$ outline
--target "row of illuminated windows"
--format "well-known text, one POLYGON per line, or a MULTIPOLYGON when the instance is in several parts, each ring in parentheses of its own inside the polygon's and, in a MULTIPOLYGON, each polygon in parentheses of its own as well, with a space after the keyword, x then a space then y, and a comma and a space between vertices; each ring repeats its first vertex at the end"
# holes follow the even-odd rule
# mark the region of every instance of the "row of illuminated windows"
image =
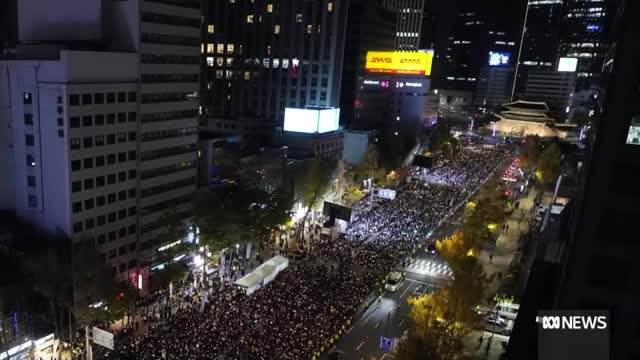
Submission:
POLYGON ((136 180, 137 171, 136 169, 132 169, 127 171, 122 171, 108 175, 96 176, 95 179, 93 177, 82 180, 73 181, 71 185, 72 192, 75 193, 80 192, 84 190, 91 190, 95 188, 100 188, 106 185, 113 185, 124 182, 128 180, 136 180))
POLYGON ((191 92, 180 92, 178 93, 165 93, 143 94, 141 97, 141 103, 151 103, 174 102, 197 100, 197 95, 191 92))
POLYGON ((175 120, 179 120, 195 118, 198 114, 198 110, 185 110, 181 111, 175 111, 155 113, 147 113, 142 115, 141 120, 142 123, 156 122, 161 121, 175 120))
POLYGON ((106 93, 69 94, 69 105, 72 106, 82 105, 103 104, 109 104, 118 103, 137 102, 137 96, 136 92, 110 92, 106 93))
POLYGON ((188 186, 195 186, 196 182, 196 176, 184 179, 155 186, 141 190, 141 198, 145 198, 180 188, 188 186))
POLYGON ((166 148, 156 150, 148 151, 141 153, 141 161, 148 161, 157 159, 167 157, 185 154, 197 151, 197 148, 195 144, 188 144, 190 145, 185 145, 166 148))
POLYGON ((193 127, 191 128, 183 128, 163 130, 143 133, 141 141, 144 142, 153 141, 172 138, 190 136, 198 134, 198 128, 193 127))
POLYGON ((182 196, 161 202, 156 203, 152 205, 141 208, 141 215, 143 216, 160 212, 164 211, 167 209, 174 208, 191 202, 193 198, 192 194, 182 196))
POLYGON ((96 167, 102 167, 106 165, 116 165, 116 158, 118 163, 123 163, 129 161, 133 161, 137 159, 136 151, 131 151, 127 152, 120 152, 116 154, 100 155, 99 156, 86 158, 82 160, 71 160, 71 169, 73 172, 82 170, 83 169, 87 170, 96 167))
POLYGON ((137 120, 137 113, 133 112, 122 112, 118 113, 99 114, 93 115, 87 115, 80 117, 69 117, 69 124, 70 128, 90 127, 96 125, 94 126, 112 125, 117 123, 134 122, 137 120))
MULTIPOLYGON (((230 44, 232 43, 227 44, 221 43, 217 44, 209 43, 207 44, 206 45, 206 52, 210 54, 214 54, 214 49, 216 50, 215 53, 220 54, 224 54, 225 52, 225 46, 226 48, 226 53, 229 54, 233 54, 235 50, 235 44, 230 44)), ((201 44, 202 52, 204 52, 204 50, 205 44, 201 44)), ((239 53, 243 52, 242 51, 242 46, 240 46, 239 49, 239 53)))
POLYGON ((158 168, 155 168, 143 171, 141 174, 141 179, 145 180, 151 178, 168 175, 177 172, 189 169, 193 169, 196 165, 196 161, 185 161, 180 163, 158 168))
POLYGON ((81 138, 70 138, 70 146, 71 150, 77 150, 82 148, 86 149, 89 148, 107 145, 111 145, 116 144, 116 138, 118 144, 127 142, 131 142, 136 141, 137 134, 134 130, 129 132, 122 132, 111 134, 105 135, 101 135, 89 136, 81 138))
POLYGON ((88 210, 105 206, 108 204, 112 204, 118 201, 126 201, 127 198, 132 199, 136 199, 136 189, 132 188, 127 191, 123 190, 116 193, 117 192, 110 193, 106 195, 100 195, 95 198, 86 199, 83 201, 79 201, 73 202, 72 207, 72 212, 75 214, 88 210))
MULTIPOLYGON (((136 207, 131 207, 127 209, 120 209, 118 212, 114 211, 104 215, 100 215, 95 218, 91 218, 81 221, 74 222, 73 227, 73 232, 78 233, 94 229, 97 226, 102 226, 126 219, 128 217, 135 216, 136 212, 136 207)), ((118 233, 119 237, 122 238, 128 235, 126 227, 122 227, 118 233)), ((134 235, 136 231, 135 223, 129 226, 133 231, 129 232, 130 235, 134 235)), ((108 237, 110 242, 117 239, 114 234, 108 237)))

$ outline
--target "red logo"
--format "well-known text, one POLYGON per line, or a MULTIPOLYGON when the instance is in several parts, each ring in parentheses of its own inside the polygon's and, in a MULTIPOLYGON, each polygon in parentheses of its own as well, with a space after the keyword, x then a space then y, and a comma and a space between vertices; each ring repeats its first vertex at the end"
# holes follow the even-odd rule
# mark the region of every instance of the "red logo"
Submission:
POLYGON ((372 63, 385 63, 389 64, 392 63, 392 59, 388 57, 372 57, 371 60, 372 63))
POLYGON ((401 58, 400 60, 400 64, 421 64, 421 59, 402 58, 401 58))

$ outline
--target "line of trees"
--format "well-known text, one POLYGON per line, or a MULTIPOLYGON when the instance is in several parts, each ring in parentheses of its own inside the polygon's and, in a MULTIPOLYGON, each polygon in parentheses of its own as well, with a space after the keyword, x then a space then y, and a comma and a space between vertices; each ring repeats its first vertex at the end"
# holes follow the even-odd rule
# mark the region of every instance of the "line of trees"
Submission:
POLYGON ((491 241, 493 234, 506 217, 505 209, 508 205, 500 181, 492 180, 482 186, 475 197, 466 204, 459 229, 446 239, 436 241, 437 250, 453 271, 453 279, 432 293, 419 297, 411 297, 408 301, 411 306, 411 316, 416 326, 410 330, 407 337, 401 342, 397 351, 397 360, 435 359, 458 359, 462 357, 463 349, 463 339, 468 335, 482 326, 482 319, 476 310, 487 296, 487 289, 494 276, 487 276, 477 258, 479 251, 485 243, 491 241))

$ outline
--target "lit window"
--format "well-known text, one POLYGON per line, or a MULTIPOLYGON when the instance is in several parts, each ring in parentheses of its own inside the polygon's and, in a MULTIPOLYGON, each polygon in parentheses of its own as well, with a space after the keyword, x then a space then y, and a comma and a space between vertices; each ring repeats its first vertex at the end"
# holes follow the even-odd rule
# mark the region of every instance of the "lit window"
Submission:
POLYGON ((640 145, 640 116, 634 116, 631 121, 628 132, 626 143, 629 144, 636 145, 640 145))
POLYGON ((233 54, 235 49, 234 44, 227 44, 227 54, 233 54))
POLYGON ((223 54, 224 52, 225 45, 223 44, 217 44, 217 53, 219 54, 223 54))
POLYGON ((205 44, 203 43, 201 43, 201 53, 204 53, 205 51, 205 44))
POLYGON ((328 2, 328 9, 327 7, 328 12, 332 12, 333 10, 333 2, 328 2))
POLYGON ((227 66, 231 66, 233 63, 233 58, 229 57, 230 58, 226 58, 226 62, 227 66))
POLYGON ((213 53, 214 51, 214 44, 207 44, 207 53, 213 53))
POLYGON ((224 62, 224 59, 222 57, 218 57, 217 59, 216 57, 216 64, 219 66, 223 66, 224 62))
POLYGON ((216 70, 216 79, 222 79, 223 77, 223 70, 216 70))
POLYGON ((268 13, 272 13, 273 11, 273 4, 267 4, 267 11, 268 13))
POLYGON ((279 34, 280 32, 280 25, 276 24, 274 27, 274 32, 275 34, 279 34))
POLYGON ((249 71, 245 71, 244 74, 244 79, 246 80, 250 80, 251 76, 251 73, 249 71))
POLYGON ((303 18, 302 14, 296 14, 296 23, 301 23, 303 19, 303 18))
POLYGON ((227 70, 226 73, 226 79, 232 79, 233 77, 233 71, 231 70, 227 70))
POLYGON ((247 23, 253 23, 254 17, 253 15, 247 15, 247 23))
POLYGON ((208 25, 207 29, 208 33, 213 34, 215 32, 215 28, 214 25, 208 25))
POLYGON ((306 33, 307 32, 309 34, 313 33, 312 32, 312 25, 307 25, 306 33))
POLYGON ((206 58, 207 66, 213 66, 214 64, 214 58, 212 57, 208 57, 206 58))

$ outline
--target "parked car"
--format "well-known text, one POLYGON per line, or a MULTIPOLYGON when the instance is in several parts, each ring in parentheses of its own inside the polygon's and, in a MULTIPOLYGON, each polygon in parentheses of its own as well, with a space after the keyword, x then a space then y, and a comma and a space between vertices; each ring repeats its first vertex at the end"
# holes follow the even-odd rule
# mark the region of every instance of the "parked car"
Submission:
POLYGON ((505 319, 511 320, 515 320, 517 316, 519 309, 519 304, 515 303, 503 302, 499 302, 501 303, 496 304, 492 312, 497 314, 501 317, 505 319))
POLYGON ((508 320, 494 314, 492 314, 486 317, 485 316, 484 329, 487 331, 499 334, 506 335, 506 336, 510 335, 513 327, 513 320, 508 320))

